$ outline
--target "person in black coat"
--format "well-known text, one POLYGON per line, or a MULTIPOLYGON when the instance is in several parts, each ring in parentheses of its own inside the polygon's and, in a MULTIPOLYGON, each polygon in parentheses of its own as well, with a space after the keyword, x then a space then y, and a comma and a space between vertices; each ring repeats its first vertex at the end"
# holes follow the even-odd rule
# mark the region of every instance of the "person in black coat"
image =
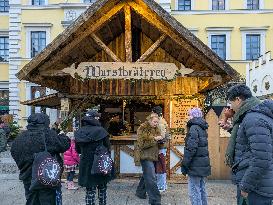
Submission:
POLYGON ((91 174, 91 170, 93 163, 95 151, 97 147, 103 144, 108 150, 110 154, 110 144, 109 135, 107 131, 103 128, 98 120, 101 114, 96 111, 92 110, 87 112, 86 116, 82 120, 82 127, 75 132, 76 150, 80 155, 81 153, 80 160, 79 171, 78 184, 83 187, 86 187, 86 205, 94 205, 96 198, 96 189, 98 189, 99 205, 106 205, 106 195, 107 183, 112 179, 112 175, 101 176, 103 175, 95 175, 91 174))
POLYGON ((271 205, 273 197, 273 117, 273 100, 266 100, 262 102, 252 95, 250 88, 245 85, 235 85, 228 90, 227 97, 231 105, 231 108, 235 113, 232 120, 232 125, 227 121, 221 121, 220 124, 224 129, 231 129, 231 135, 226 152, 226 164, 232 168, 232 182, 237 185, 237 199, 238 203, 243 198, 248 200, 248 205, 271 205))
POLYGON ((27 199, 26 205, 55 205, 57 198, 61 197, 60 187, 54 188, 48 188, 32 191, 29 190, 31 182, 32 174, 32 167, 35 153, 41 152, 45 150, 44 139, 46 143, 48 151, 52 156, 56 156, 58 161, 62 166, 63 161, 59 154, 65 152, 70 146, 70 141, 68 137, 63 134, 59 135, 54 131, 50 130, 49 125, 49 118, 46 114, 40 113, 29 115, 28 121, 27 130, 19 134, 14 141, 11 148, 11 154, 17 165, 20 171, 19 179, 23 181, 25 191, 26 201, 27 199))
POLYGON ((184 175, 188 174, 188 188, 191 204, 198 204, 207 205, 207 195, 205 187, 205 178, 211 174, 211 170, 209 154, 208 147, 208 137, 207 132, 208 126, 207 122, 203 119, 203 115, 200 108, 192 108, 189 112, 190 119, 187 124, 188 132, 185 141, 184 157, 182 163, 182 170, 181 170, 184 175))

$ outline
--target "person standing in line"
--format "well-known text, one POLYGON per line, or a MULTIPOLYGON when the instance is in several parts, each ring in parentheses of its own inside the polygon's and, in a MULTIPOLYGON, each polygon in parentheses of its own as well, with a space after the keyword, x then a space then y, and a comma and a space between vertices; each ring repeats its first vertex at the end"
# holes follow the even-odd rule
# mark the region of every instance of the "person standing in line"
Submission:
POLYGON ((161 196, 157 186, 156 176, 154 162, 158 161, 158 152, 159 154, 158 145, 158 141, 163 139, 160 132, 159 127, 158 129, 159 118, 157 114, 151 114, 147 119, 147 121, 141 124, 137 131, 137 144, 143 173, 136 191, 136 196, 145 200, 147 191, 149 199, 149 204, 154 205, 161 205, 161 196))
POLYGON ((166 174, 166 154, 167 150, 166 147, 166 143, 168 142, 170 134, 169 132, 168 125, 165 119, 163 118, 162 109, 160 106, 155 106, 151 111, 159 116, 159 120, 158 127, 163 138, 162 140, 158 141, 159 151, 158 160, 159 161, 155 163, 156 165, 156 169, 157 185, 160 192, 162 192, 166 191, 167 187, 166 174))
POLYGON ((252 95, 250 88, 242 84, 231 86, 227 93, 227 98, 232 110, 235 114, 233 115, 232 124, 228 121, 222 119, 219 123, 222 128, 231 131, 231 135, 226 152, 226 164, 232 168, 232 182, 237 185, 237 199, 238 205, 241 201, 248 201, 248 205, 271 205, 273 196, 273 134, 273 100, 266 100, 262 102, 252 95))
POLYGON ((69 190, 75 190, 79 188, 77 187, 76 187, 73 180, 77 166, 78 166, 80 159, 78 153, 76 152, 75 145, 75 140, 73 132, 70 132, 66 134, 70 139, 71 140, 70 147, 64 154, 64 163, 65 171, 67 174, 67 181, 65 185, 65 187, 69 190))
POLYGON ((30 190, 32 175, 32 170, 34 158, 34 154, 45 151, 45 142, 48 151, 52 156, 56 156, 56 158, 60 165, 63 166, 63 161, 59 153, 64 153, 70 146, 70 140, 66 135, 62 134, 57 135, 55 131, 51 130, 49 127, 49 116, 45 114, 41 113, 37 113, 30 115, 27 121, 28 123, 26 132, 25 130, 17 136, 14 141, 11 148, 11 154, 17 165, 20 171, 19 178, 23 182, 25 191, 25 196, 27 201, 25 205, 61 205, 62 201, 62 197, 61 186, 54 188, 44 188, 40 189, 30 190))
POLYGON ((187 123, 187 133, 185 141, 184 155, 182 163, 181 170, 183 175, 188 175, 188 189, 190 200, 192 205, 207 205, 207 195, 205 187, 205 178, 211 174, 211 170, 209 154, 208 147, 208 136, 207 132, 208 126, 207 122, 203 119, 203 114, 200 108, 195 107, 189 110, 189 120, 187 123))
POLYGON ((95 151, 97 147, 103 145, 107 148, 109 153, 111 152, 110 142, 108 133, 101 125, 99 121, 101 114, 94 110, 91 110, 86 113, 82 120, 82 127, 75 132, 76 151, 80 154, 80 160, 79 171, 78 184, 83 187, 86 187, 86 198, 85 196, 86 205, 95 205, 96 197, 96 191, 98 188, 99 205, 106 205, 107 195, 107 184, 112 178, 111 174, 104 176, 103 175, 91 174, 91 170, 93 163, 94 159, 95 151))
POLYGON ((6 151, 7 141, 6 133, 2 127, 0 127, 0 153, 6 151))

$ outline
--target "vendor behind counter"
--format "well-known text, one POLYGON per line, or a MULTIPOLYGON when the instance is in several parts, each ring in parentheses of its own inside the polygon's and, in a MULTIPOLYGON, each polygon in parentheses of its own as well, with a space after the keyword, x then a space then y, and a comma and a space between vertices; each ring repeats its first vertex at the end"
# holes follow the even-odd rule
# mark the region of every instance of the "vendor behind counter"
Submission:
POLYGON ((116 113, 117 114, 114 114, 109 122, 109 125, 106 127, 109 134, 113 136, 119 136, 124 135, 122 134, 126 131, 128 131, 128 129, 126 125, 126 122, 123 122, 121 118, 120 114, 116 113))

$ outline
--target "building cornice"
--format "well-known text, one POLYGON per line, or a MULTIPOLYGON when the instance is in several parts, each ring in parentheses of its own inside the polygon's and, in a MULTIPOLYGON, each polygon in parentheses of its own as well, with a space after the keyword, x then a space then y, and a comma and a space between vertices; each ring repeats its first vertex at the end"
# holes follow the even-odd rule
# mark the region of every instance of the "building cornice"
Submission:
POLYGON ((173 10, 171 11, 171 15, 187 15, 192 14, 192 15, 196 14, 201 15, 218 14, 260 14, 273 13, 273 9, 267 9, 253 10, 241 9, 238 9, 234 10, 195 10, 187 11, 173 10))
POLYGON ((206 27, 206 31, 232 31, 234 28, 235 27, 206 27))
POLYGON ((9 36, 9 30, 7 29, 0 29, 0 36, 9 36))
POLYGON ((24 27, 51 27, 54 25, 51 23, 22 23, 24 27))
POLYGON ((9 89, 9 81, 0 81, 0 90, 7 89, 9 89))
POLYGON ((15 5, 12 7, 16 8, 20 7, 23 10, 43 10, 60 9, 75 8, 75 9, 79 8, 80 9, 86 9, 93 3, 73 3, 62 3, 58 4, 50 4, 41 6, 29 5, 15 5))
POLYGON ((227 63, 249 63, 253 61, 250 60, 226 60, 227 63))
POLYGON ((9 12, 0 12, 0 16, 9 16, 9 12))
POLYGON ((260 27, 240 27, 240 31, 265 31, 269 29, 271 27, 269 26, 262 26, 260 27))

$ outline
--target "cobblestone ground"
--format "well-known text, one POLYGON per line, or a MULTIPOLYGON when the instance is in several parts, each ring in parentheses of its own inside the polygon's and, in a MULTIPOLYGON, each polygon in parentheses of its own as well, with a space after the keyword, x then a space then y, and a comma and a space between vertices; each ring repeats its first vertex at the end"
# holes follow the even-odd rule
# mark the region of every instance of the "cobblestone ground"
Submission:
MULTIPOLYGON (((134 195, 138 181, 135 179, 119 179, 111 182, 108 187, 108 205, 148 205, 148 200, 139 199, 134 195)), ((23 186, 21 182, 17 179, 19 175, 4 174, 0 174, 0 205, 24 205, 24 197, 23 186)), ((209 205, 236 205, 235 200, 235 186, 227 181, 208 181, 207 186, 209 205)), ((190 204, 188 199, 187 192, 187 184, 179 184, 169 183, 168 190, 162 194, 162 205, 186 205, 190 204)), ((82 187, 78 191, 68 191, 63 188, 63 205, 85 205, 84 201, 85 191, 82 187)))

